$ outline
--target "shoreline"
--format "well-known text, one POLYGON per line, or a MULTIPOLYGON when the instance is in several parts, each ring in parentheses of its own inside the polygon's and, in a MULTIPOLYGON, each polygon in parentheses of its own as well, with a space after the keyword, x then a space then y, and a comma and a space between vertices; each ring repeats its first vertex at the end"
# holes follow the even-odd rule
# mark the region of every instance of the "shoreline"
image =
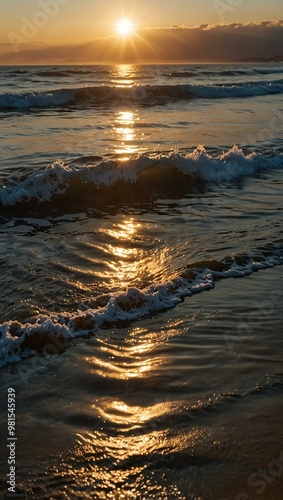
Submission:
MULTIPOLYGON (((283 384, 280 369, 279 337, 276 333, 282 324, 282 313, 276 307, 272 312, 272 324, 267 313, 262 315, 262 321, 247 338, 236 339, 236 349, 233 355, 228 344, 220 340, 219 328, 226 328, 226 335, 235 336, 235 319, 241 310, 241 322, 251 326, 251 318, 254 314, 256 301, 265 302, 266 312, 270 307, 269 298, 274 290, 282 291, 282 277, 283 267, 278 266, 241 279, 222 280, 211 292, 190 297, 176 309, 158 314, 156 319, 159 325, 173 324, 177 321, 185 321, 177 336, 172 337, 169 343, 181 345, 190 338, 191 346, 187 345, 188 360, 194 345, 197 353, 202 344, 202 339, 208 338, 219 357, 215 357, 215 366, 204 370, 202 376, 204 385, 206 376, 211 377, 209 392, 219 385, 219 380, 226 374, 225 386, 229 387, 234 382, 234 394, 212 401, 212 414, 203 397, 203 409, 198 420, 184 424, 187 431, 183 430, 186 443, 183 447, 181 435, 172 427, 170 440, 176 440, 179 459, 183 456, 179 472, 167 471, 168 476, 167 485, 175 476, 175 484, 182 495, 187 490, 205 500, 210 500, 221 497, 234 500, 241 491, 255 499, 263 478, 257 478, 258 469, 268 469, 275 459, 281 456, 282 431, 280 422, 282 413, 281 393, 283 384), (276 343, 277 361, 272 355, 276 343), (260 379, 260 373, 265 382, 256 386, 260 379), (191 321, 197 314, 199 319, 191 321)), ((17 420, 18 438, 17 475, 20 487, 28 486, 38 494, 37 498, 50 498, 50 484, 45 472, 53 469, 55 491, 62 491, 62 477, 54 472, 58 467, 65 476, 64 484, 70 484, 72 491, 76 491, 76 480, 82 481, 78 467, 78 435, 82 435, 87 439, 88 433, 98 432, 100 422, 89 413, 88 388, 84 388, 78 380, 79 374, 91 383, 89 368, 86 356, 100 342, 99 334, 94 338, 75 343, 63 354, 44 363, 42 357, 21 363, 22 367, 2 371, 1 401, 5 400, 6 387, 14 386, 17 394, 17 420), (43 480, 41 494, 37 489, 38 476, 43 480), (18 374, 26 372, 27 385, 18 374)), ((265 500, 274 500, 282 490, 283 474, 276 477, 269 474, 270 482, 266 483, 265 500)), ((128 332, 138 328, 149 328, 154 319, 149 318, 127 328, 128 332)), ((93 458, 86 457, 86 485, 91 481, 89 465, 95 461, 95 448, 93 458)), ((145 434, 150 441, 159 428, 158 421, 152 431, 145 434)), ((103 383, 105 395, 112 390, 110 380, 103 383)), ((1 449, 1 471, 5 466, 5 450, 1 449)), ((116 335, 124 336, 123 330, 116 329, 116 335)), ((137 433, 131 431, 129 436, 136 440, 137 433)), ((6 425, 1 424, 1 433, 5 434, 6 425)), ((169 345, 164 358, 173 350, 169 345)), ((111 449, 112 430, 108 438, 111 449)), ((114 470, 120 471, 119 460, 114 470)), ((166 398, 171 399, 170 386, 166 398)), ((1 475, 1 491, 3 491, 3 475, 1 475)), ((103 498, 97 489, 97 498, 103 498)), ((93 388, 97 391, 97 380, 93 388)), ((95 399, 100 402, 101 394, 95 399)), ((129 485, 124 490, 129 493, 129 485)), ((181 496, 169 498, 187 498, 181 496)), ((148 392, 145 386, 142 391, 148 392)))

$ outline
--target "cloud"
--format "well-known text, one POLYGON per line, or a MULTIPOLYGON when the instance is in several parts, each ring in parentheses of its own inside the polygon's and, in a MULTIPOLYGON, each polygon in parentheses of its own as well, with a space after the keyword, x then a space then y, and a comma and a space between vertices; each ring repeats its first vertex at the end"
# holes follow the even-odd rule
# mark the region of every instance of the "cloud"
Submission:
POLYGON ((131 63, 182 62, 224 62, 258 58, 270 58, 276 56, 283 56, 283 19, 274 21, 250 22, 245 24, 235 23, 211 25, 203 24, 195 27, 179 26, 172 26, 164 28, 152 27, 139 31, 129 39, 110 37, 90 41, 76 42, 64 42, 49 44, 42 42, 33 42, 23 43, 18 46, 18 52, 14 51, 12 45, 3 44, 0 50, 0 64, 48 64, 89 63, 131 63))

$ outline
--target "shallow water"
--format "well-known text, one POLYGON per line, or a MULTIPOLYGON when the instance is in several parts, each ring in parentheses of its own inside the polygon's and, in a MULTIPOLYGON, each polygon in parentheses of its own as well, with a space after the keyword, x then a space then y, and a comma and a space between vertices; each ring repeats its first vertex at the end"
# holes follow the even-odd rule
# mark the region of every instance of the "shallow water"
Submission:
MULTIPOLYGON (((7 386, 17 389, 17 486, 31 498, 199 498, 204 499, 279 498, 282 489, 280 416, 282 384, 282 182, 283 160, 282 137, 282 65, 240 65, 1 68, 0 122, 3 145, 1 153, 0 218, 1 313, 0 320, 1 401, 6 402, 7 386)), ((7 450, 1 447, 1 489, 6 490, 7 450)), ((6 407, 1 404, 3 443, 6 439, 6 407)))
MULTIPOLYGON (((282 457, 282 428, 281 421, 282 399, 282 276, 274 268, 243 279, 220 281, 215 289, 190 298, 173 310, 141 320, 130 326, 106 330, 86 340, 73 342, 68 350, 56 357, 35 357, 6 371, 2 376, 1 400, 5 395, 7 386, 14 385, 17 394, 18 484, 29 493, 28 498, 116 498, 171 498, 238 499, 240 494, 256 499, 263 486, 262 471, 266 471, 269 482, 265 482, 264 499, 280 498, 282 478, 273 462, 282 457)), ((0 462, 5 465, 4 452, 0 462)))

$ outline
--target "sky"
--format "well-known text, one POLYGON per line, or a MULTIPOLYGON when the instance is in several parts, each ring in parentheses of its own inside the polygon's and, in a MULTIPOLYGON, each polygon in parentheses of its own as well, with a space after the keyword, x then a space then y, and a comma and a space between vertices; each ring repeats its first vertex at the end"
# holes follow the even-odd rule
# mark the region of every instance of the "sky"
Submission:
POLYGON ((154 62, 207 61, 241 59, 245 57, 269 57, 283 55, 283 23, 277 23, 283 16, 283 0, 112 0, 0 0, 0 64, 32 64, 113 62, 154 62), (135 31, 131 36, 123 37, 117 35, 116 26, 119 19, 127 17, 134 22, 135 31))

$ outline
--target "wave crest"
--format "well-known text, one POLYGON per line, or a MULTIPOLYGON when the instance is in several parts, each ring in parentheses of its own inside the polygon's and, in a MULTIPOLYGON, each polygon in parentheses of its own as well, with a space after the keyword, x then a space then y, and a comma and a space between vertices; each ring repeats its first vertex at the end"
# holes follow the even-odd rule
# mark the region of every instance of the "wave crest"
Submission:
POLYGON ((62 197, 74 196, 82 192, 82 187, 88 188, 95 193, 104 188, 119 187, 123 190, 123 185, 129 184, 143 187, 142 192, 150 188, 152 182, 155 188, 161 188, 167 173, 168 183, 174 183, 175 189, 179 181, 181 184, 186 177, 189 181, 197 180, 217 183, 230 182, 246 176, 251 176, 259 172, 283 167, 283 153, 265 155, 255 152, 245 155, 242 149, 235 146, 227 152, 214 156, 209 154, 203 146, 199 146, 193 152, 186 155, 175 152, 168 154, 142 154, 126 161, 116 160, 107 160, 94 165, 90 164, 82 167, 75 164, 68 165, 60 161, 23 179, 16 180, 7 178, 0 183, 0 204, 4 207, 30 203, 34 200, 38 203, 49 202, 56 198, 62 201, 62 197))
POLYGON ((35 108, 42 108, 58 106, 64 106, 93 105, 91 106, 111 105, 116 102, 134 102, 145 106, 149 106, 157 104, 165 104, 171 101, 186 100, 194 98, 203 98, 207 99, 216 98, 237 98, 259 96, 283 93, 283 79, 272 81, 248 82, 229 84, 204 84, 162 85, 138 85, 131 87, 120 87, 102 86, 84 87, 76 89, 62 89, 44 92, 10 93, 2 93, 0 96, 0 109, 5 110, 13 109, 24 110, 35 108))

